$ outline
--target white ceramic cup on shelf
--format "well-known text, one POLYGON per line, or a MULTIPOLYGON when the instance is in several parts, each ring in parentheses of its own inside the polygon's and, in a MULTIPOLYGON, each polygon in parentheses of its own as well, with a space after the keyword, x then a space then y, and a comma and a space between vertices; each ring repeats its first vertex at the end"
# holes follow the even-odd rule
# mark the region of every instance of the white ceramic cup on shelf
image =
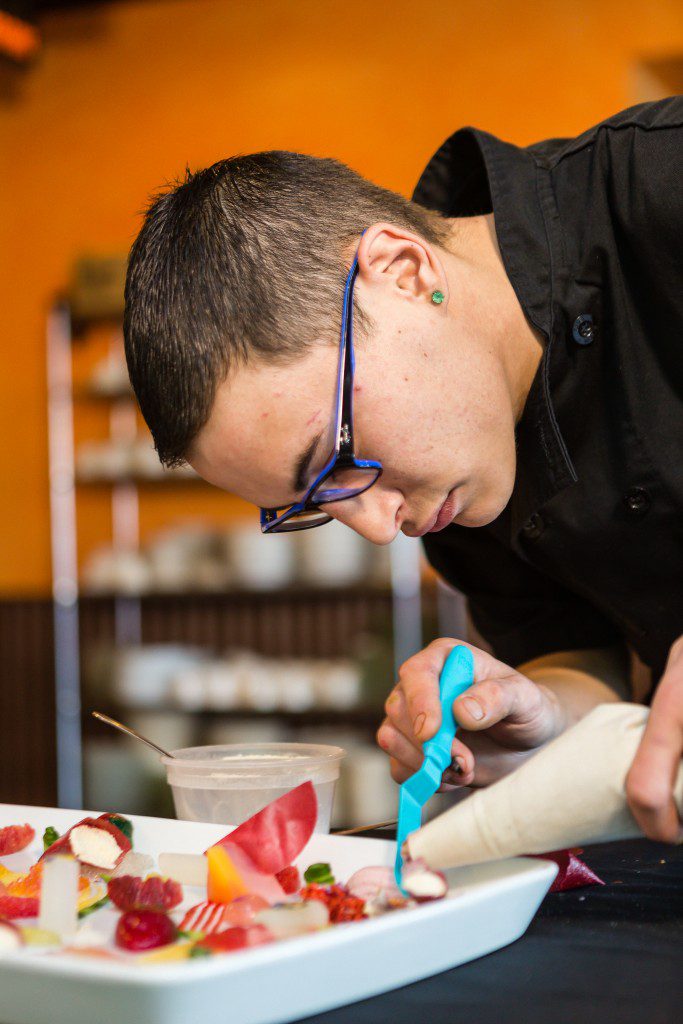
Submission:
POLYGON ((199 666, 206 659, 206 652, 201 648, 175 644, 155 644, 151 645, 136 645, 120 648, 115 654, 113 689, 120 703, 135 707, 157 707, 167 702, 171 693, 173 679, 179 672, 199 666))
POLYGON ((291 583, 294 576, 295 550, 291 536, 284 534, 263 535, 258 524, 238 524, 230 531, 228 543, 232 573, 236 584, 248 589, 263 590, 272 590, 284 587, 291 583))
POLYGON ((342 523, 333 521, 319 528, 302 531, 297 540, 299 559, 298 567, 301 580, 309 584, 323 587, 346 586, 359 582, 367 576, 369 569, 371 548, 367 541, 342 523))

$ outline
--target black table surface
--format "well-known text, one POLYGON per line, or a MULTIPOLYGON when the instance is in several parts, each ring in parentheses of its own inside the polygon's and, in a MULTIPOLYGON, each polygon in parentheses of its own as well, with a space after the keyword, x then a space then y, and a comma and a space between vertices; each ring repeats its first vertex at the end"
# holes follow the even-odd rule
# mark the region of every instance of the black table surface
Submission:
POLYGON ((391 992, 306 1019, 308 1024, 527 1024, 683 1024, 683 846, 675 847, 641 840, 586 847, 583 858, 607 884, 547 896, 525 934, 513 944, 470 963, 391 992))

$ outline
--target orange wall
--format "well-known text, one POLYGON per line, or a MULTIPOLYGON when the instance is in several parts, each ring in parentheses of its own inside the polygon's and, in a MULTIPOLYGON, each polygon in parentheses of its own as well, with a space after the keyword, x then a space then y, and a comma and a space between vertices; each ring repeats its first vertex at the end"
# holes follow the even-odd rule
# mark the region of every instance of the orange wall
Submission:
MULTIPOLYGON (((451 130, 470 122, 522 144, 549 135, 573 134, 633 101, 632 65, 639 58, 683 49, 683 8, 678 0, 576 0, 572 2, 392 0, 162 0, 114 5, 53 15, 44 21, 44 50, 32 70, 0 77, 0 315, 2 355, 0 378, 0 592, 42 592, 50 586, 43 314, 51 295, 66 284, 72 262, 80 252, 126 251, 137 229, 139 212, 149 191, 191 166, 202 166, 236 152, 279 147, 338 157, 383 185, 408 194, 427 159, 451 130)), ((156 497, 143 525, 203 508, 222 516, 228 506, 203 491, 189 497, 156 497)), ((105 536, 108 528, 106 497, 91 495, 80 502, 87 545, 105 536)))

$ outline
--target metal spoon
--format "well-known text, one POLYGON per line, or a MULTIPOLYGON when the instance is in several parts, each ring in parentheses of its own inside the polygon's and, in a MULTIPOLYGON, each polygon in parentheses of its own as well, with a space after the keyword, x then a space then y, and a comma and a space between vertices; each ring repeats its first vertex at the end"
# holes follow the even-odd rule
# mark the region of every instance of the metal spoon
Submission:
POLYGON ((352 835, 372 830, 377 830, 397 825, 397 819, 356 827, 349 829, 332 831, 332 834, 337 835, 352 835))
POLYGON ((159 746, 149 739, 130 727, 125 725, 105 714, 97 711, 92 711, 93 717, 139 740, 157 752, 172 759, 174 755, 159 746))

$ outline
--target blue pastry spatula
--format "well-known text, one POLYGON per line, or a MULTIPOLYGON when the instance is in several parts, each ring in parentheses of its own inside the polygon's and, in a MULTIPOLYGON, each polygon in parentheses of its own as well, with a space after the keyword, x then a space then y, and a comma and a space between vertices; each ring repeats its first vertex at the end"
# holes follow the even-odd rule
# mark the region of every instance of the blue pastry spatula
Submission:
POLYGON ((410 834, 421 827, 422 808, 440 787, 443 772, 452 764, 451 750, 457 727, 453 715, 452 706, 455 699, 471 686, 474 680, 474 667, 473 656, 467 647, 458 644, 450 653, 441 672, 439 683, 441 711, 442 715, 440 728, 434 737, 423 744, 424 760, 421 768, 401 785, 399 792, 399 804, 397 830, 397 849, 395 865, 395 879, 398 886, 402 888, 402 870, 403 866, 402 845, 410 834))

